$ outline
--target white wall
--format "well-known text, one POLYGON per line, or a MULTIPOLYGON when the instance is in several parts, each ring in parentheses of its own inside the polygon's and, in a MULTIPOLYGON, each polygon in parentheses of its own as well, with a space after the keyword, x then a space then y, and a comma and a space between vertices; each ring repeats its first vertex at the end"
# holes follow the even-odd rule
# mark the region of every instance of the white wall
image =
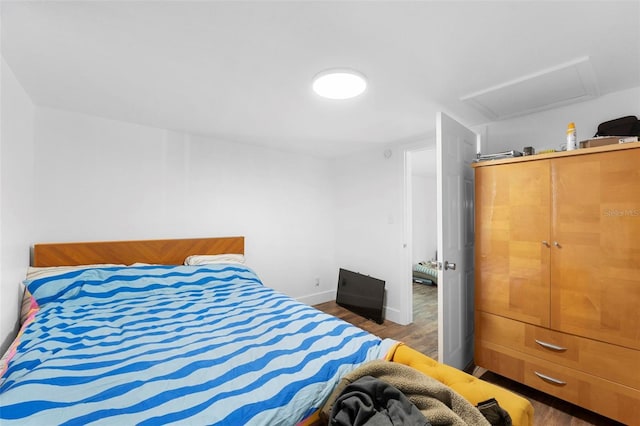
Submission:
POLYGON ((327 161, 308 156, 265 149, 46 108, 38 108, 36 115, 36 218, 38 241, 73 241, 245 235, 248 264, 256 269, 267 285, 311 304, 333 299, 335 287, 332 222, 332 200, 327 161), (320 287, 314 287, 315 277, 320 279, 320 287))
POLYGON ((412 181, 412 264, 416 264, 419 262, 434 259, 437 248, 437 223, 436 176, 421 176, 413 175, 412 181))
POLYGON ((403 245, 404 155, 402 150, 394 149, 391 158, 383 156, 384 148, 378 148, 338 158, 333 161, 333 173, 335 193, 335 216, 336 242, 335 250, 338 266, 378 278, 386 281, 386 318, 392 321, 401 322, 401 285, 409 273, 403 270, 403 256, 406 249, 403 245))
POLYGON ((502 121, 494 122, 475 129, 484 136, 486 131, 487 140, 482 149, 483 153, 499 152, 513 149, 521 151, 525 146, 532 146, 538 151, 545 149, 554 149, 559 150, 561 145, 566 143, 566 129, 569 122, 575 122, 578 141, 584 140, 593 137, 597 130, 597 126, 602 122, 628 115, 635 115, 640 117, 640 87, 609 94, 596 99, 533 114, 502 121))
POLYGON ((19 306, 22 295, 20 284, 25 275, 26 269, 29 264, 29 247, 27 242, 31 240, 34 232, 34 219, 32 214, 34 205, 33 194, 34 106, 31 100, 17 80, 2 57, 1 62, 1 104, 0 165, 0 340, 0 353, 4 352, 11 342, 17 329, 19 306))

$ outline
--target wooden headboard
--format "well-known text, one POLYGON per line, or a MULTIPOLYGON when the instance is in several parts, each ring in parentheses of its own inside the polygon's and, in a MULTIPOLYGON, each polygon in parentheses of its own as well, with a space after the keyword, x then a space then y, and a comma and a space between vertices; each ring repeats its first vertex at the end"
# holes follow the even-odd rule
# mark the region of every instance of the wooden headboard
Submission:
POLYGON ((173 265, 182 264, 187 256, 197 254, 221 254, 225 253, 244 254, 244 237, 223 237, 221 238, 208 238, 118 241, 92 242, 57 243, 35 244, 33 251, 32 266, 40 267, 55 266, 65 266, 108 263, 123 264, 130 264, 138 262, 173 265))

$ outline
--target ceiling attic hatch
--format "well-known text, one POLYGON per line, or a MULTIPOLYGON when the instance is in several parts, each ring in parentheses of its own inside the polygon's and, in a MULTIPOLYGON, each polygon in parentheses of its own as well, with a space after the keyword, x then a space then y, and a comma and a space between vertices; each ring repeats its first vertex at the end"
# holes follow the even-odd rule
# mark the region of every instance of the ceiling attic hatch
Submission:
POLYGON ((460 100, 475 108, 488 118, 495 121, 528 114, 590 99, 598 96, 599 92, 594 70, 588 56, 578 59, 506 82, 462 97, 460 100))

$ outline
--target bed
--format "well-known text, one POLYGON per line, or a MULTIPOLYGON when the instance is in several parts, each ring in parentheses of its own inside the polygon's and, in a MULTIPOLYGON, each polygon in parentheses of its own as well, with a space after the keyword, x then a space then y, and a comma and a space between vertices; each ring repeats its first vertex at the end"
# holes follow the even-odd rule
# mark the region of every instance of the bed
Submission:
MULTIPOLYGON (((256 273, 244 263, 244 237, 85 243, 41 244, 34 245, 32 264, 25 282, 28 296, 21 330, 4 358, 0 383, 0 424, 157 424, 288 425, 317 423, 319 411, 343 376, 371 362, 396 358, 418 370, 433 369, 439 364, 423 364, 428 358, 391 339, 381 339, 347 323, 294 300, 263 285, 256 273)), ((469 383, 478 383, 494 397, 503 391, 505 403, 513 394, 469 376, 469 383)))
POLYGON ((433 261, 429 261, 427 262, 420 262, 414 266, 413 271, 413 281, 417 283, 424 284, 438 285, 438 277, 437 262, 433 261))

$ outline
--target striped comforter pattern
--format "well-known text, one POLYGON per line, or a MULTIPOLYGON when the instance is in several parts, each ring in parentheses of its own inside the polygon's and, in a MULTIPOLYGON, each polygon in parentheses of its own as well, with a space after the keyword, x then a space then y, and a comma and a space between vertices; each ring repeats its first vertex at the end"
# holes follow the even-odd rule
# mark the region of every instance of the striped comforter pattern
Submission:
POLYGON ((421 264, 417 264, 416 266, 415 264, 414 270, 437 278, 438 274, 438 270, 436 268, 426 265, 421 264))
POLYGON ((148 266, 92 268, 24 282, 40 307, 33 321, 23 329, 16 352, 0 382, 0 424, 55 424, 76 425, 99 424, 160 424, 291 425, 305 418, 321 406, 341 377, 365 361, 383 358, 395 342, 382 340, 336 318, 327 315, 264 286, 254 272, 243 265, 218 264, 201 266, 148 266))

